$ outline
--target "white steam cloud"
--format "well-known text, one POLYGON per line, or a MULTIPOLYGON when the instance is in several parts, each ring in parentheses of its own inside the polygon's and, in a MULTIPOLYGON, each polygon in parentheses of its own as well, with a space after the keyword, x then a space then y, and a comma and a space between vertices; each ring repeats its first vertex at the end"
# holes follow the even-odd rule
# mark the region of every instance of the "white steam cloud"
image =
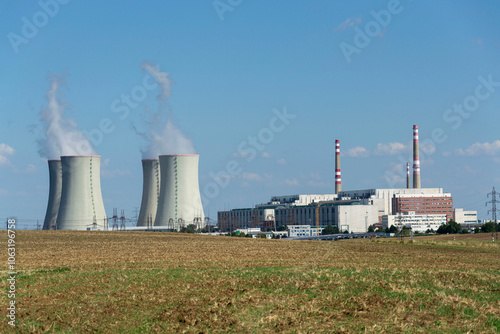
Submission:
POLYGON ((160 71, 157 67, 144 63, 141 68, 145 70, 157 81, 161 88, 161 90, 157 97, 160 104, 157 112, 153 114, 148 123, 149 127, 149 131, 145 133, 136 132, 146 140, 148 144, 145 148, 141 150, 143 159, 149 159, 158 158, 159 155, 178 154, 194 154, 196 151, 190 139, 186 137, 176 125, 174 125, 171 119, 171 113, 168 114, 166 121, 163 121, 164 117, 164 112, 171 93, 171 81, 168 73, 160 71))
POLYGON ((64 108, 65 110, 64 96, 58 92, 59 88, 65 84, 65 74, 51 75, 50 79, 51 83, 50 88, 46 95, 48 102, 47 107, 41 111, 41 119, 43 126, 44 138, 38 140, 39 150, 40 155, 50 160, 54 159, 58 159, 62 156, 69 155, 91 155, 96 154, 89 141, 77 127, 77 123, 72 119, 68 117, 64 118, 64 108))

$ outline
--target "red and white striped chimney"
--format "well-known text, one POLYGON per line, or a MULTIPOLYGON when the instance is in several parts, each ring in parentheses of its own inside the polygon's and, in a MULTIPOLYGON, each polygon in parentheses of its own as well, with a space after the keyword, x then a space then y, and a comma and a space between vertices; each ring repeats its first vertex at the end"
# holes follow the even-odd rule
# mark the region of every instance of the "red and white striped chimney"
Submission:
POLYGON ((413 128, 413 188, 421 188, 420 174, 420 170, 419 149, 419 144, 418 125, 414 125, 413 128))
POLYGON ((411 188, 410 187, 410 168, 409 163, 408 161, 406 166, 407 168, 407 189, 411 188))
POLYGON ((335 142, 335 194, 337 194, 342 190, 341 187, 341 181, 340 152, 340 146, 338 138, 335 142))

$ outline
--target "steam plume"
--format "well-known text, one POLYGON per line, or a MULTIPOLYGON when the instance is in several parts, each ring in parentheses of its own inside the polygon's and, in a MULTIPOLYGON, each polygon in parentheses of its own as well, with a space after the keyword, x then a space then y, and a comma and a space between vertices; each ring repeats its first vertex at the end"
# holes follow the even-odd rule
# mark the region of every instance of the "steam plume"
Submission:
POLYGON ((58 88, 65 85, 65 74, 53 75, 50 78, 51 83, 50 88, 46 95, 48 102, 47 107, 41 111, 41 119, 43 126, 44 138, 38 140, 39 150, 40 155, 50 160, 57 159, 64 155, 89 155, 96 154, 89 141, 77 127, 77 123, 71 118, 64 118, 64 108, 65 110, 64 96, 58 92, 58 88))
POLYGON ((141 150, 143 159, 147 159, 158 158, 159 155, 176 154, 194 154, 196 151, 190 139, 186 137, 176 125, 171 120, 172 116, 170 112, 165 120, 164 112, 171 93, 171 81, 168 73, 160 71, 157 67, 144 63, 141 68, 145 70, 157 81, 161 88, 161 90, 157 97, 160 105, 157 112, 152 114, 152 118, 149 122, 149 133, 142 133, 136 132, 144 138, 148 143, 146 147, 141 150))

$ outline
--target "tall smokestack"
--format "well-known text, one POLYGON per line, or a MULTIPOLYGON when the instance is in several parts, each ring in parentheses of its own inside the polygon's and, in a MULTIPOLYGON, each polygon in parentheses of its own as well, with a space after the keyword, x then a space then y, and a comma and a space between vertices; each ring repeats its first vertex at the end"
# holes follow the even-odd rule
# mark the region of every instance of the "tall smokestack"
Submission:
POLYGON ((413 128, 413 188, 421 188, 420 174, 420 170, 419 149, 419 144, 418 125, 414 125, 413 128))
POLYGON ((410 168, 409 163, 408 161, 406 166, 407 168, 407 189, 410 189, 410 168))
POLYGON ((143 175, 143 189, 141 207, 139 217, 137 222, 137 226, 152 226, 155 221, 160 191, 160 180, 159 159, 142 159, 143 175))
POLYGON ((160 155, 160 171, 161 177, 160 194, 154 226, 166 226, 171 229, 179 231, 182 227, 190 224, 194 224, 199 228, 205 227, 204 215, 199 187, 198 172, 199 155, 191 154, 185 154, 183 155, 160 155))
POLYGON ((340 146, 338 138, 335 142, 335 194, 337 194, 342 190, 341 183, 341 177, 340 156, 340 146))
POLYGON ((100 179, 100 166, 101 156, 92 155, 90 156, 61 156, 62 174, 62 187, 61 200, 56 224, 58 230, 86 230, 90 228, 97 227, 103 228, 107 226, 107 218, 104 207, 101 190, 100 179))
POLYGON ((62 181, 61 160, 48 160, 49 174, 49 196, 45 219, 44 221, 43 228, 45 230, 52 230, 56 228, 56 223, 61 199, 62 181))

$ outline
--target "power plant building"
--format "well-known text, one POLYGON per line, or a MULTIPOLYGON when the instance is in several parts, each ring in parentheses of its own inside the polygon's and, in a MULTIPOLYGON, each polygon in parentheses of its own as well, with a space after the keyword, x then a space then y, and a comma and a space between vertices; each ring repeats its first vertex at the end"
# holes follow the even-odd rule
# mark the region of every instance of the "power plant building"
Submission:
POLYGON ((257 205, 253 208, 236 209, 218 212, 218 222, 220 231, 229 232, 240 228, 257 227, 264 231, 277 229, 282 226, 301 225, 315 226, 318 218, 320 227, 325 227, 329 225, 338 226, 342 231, 355 232, 366 232, 367 227, 378 222, 378 209, 372 205, 365 205, 358 200, 336 200, 338 195, 332 194, 327 195, 303 195, 275 196, 267 203, 257 205))
POLYGON ((62 174, 62 184, 61 197, 56 226, 57 230, 84 230, 96 228, 107 228, 107 218, 102 198, 100 178, 100 166, 101 156, 61 156, 62 174))
POLYGON ((478 224, 477 213, 477 211, 466 211, 460 208, 455 208, 453 214, 453 220, 462 225, 471 225, 478 224))
POLYGON ((444 193, 442 188, 396 188, 394 189, 369 189, 346 191, 342 191, 338 194, 320 195, 306 195, 274 196, 267 204, 258 204, 254 208, 236 209, 218 212, 218 220, 221 231, 226 232, 243 227, 259 227, 264 231, 290 225, 316 225, 317 213, 320 226, 334 225, 341 231, 360 233, 366 232, 371 225, 383 226, 383 216, 402 214, 408 214, 411 208, 417 208, 415 204, 419 203, 418 215, 426 216, 435 215, 444 216, 444 219, 439 218, 440 223, 447 220, 448 215, 453 211, 453 199, 449 193, 444 193))
POLYGON ((160 184, 160 193, 154 226, 162 226, 177 231, 190 224, 194 224, 198 228, 203 228, 205 225, 205 220, 199 187, 198 172, 199 155, 163 155, 159 156, 161 181, 160 184))
POLYGON ((399 229, 404 227, 413 229, 411 231, 417 232, 424 233, 428 231, 435 231, 442 225, 446 223, 447 219, 446 214, 422 214, 416 215, 415 212, 409 212, 405 213, 399 213, 395 215, 383 215, 383 228, 389 228, 394 225, 399 229))

